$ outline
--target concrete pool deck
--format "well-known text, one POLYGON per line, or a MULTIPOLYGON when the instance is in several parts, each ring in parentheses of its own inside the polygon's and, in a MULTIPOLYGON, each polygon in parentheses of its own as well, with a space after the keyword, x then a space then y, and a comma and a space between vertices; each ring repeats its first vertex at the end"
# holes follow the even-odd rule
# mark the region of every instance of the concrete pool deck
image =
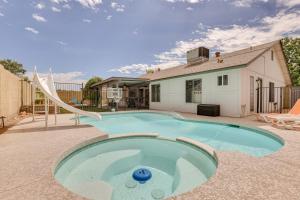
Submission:
MULTIPOLYGON (((39 199, 85 199, 70 192, 54 180, 52 172, 53 167, 62 154, 78 144, 95 137, 101 137, 106 138, 106 134, 89 125, 84 125, 74 126, 74 122, 69 119, 75 115, 58 115, 58 125, 54 127, 54 117, 50 116, 48 129, 44 129, 44 121, 39 119, 35 122, 31 122, 31 118, 24 119, 16 125, 0 136, 0 200, 13 199, 28 199, 32 200, 39 199)), ((300 200, 300 132, 277 129, 267 124, 256 121, 253 117, 241 118, 235 118, 221 117, 213 118, 181 113, 184 117, 199 120, 225 122, 257 127, 268 130, 282 137, 285 141, 285 146, 277 152, 268 156, 257 158, 237 152, 224 152, 216 150, 219 161, 217 172, 209 181, 192 191, 171 199, 178 200, 184 199, 189 200, 214 200, 218 199, 227 200, 241 200, 245 199, 258 200, 266 199, 279 200, 300 200)))

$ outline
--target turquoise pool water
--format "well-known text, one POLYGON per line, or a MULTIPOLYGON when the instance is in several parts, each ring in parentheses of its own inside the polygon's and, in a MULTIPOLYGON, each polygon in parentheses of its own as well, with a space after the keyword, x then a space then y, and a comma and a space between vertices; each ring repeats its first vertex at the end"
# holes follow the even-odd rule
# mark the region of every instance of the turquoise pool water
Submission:
POLYGON ((82 117, 80 122, 90 124, 103 131, 111 135, 119 134, 138 133, 158 133, 162 136, 172 138, 181 137, 181 136, 190 138, 207 144, 218 150, 227 151, 236 151, 248 154, 256 157, 260 157, 268 155, 278 150, 283 146, 283 142, 274 136, 259 130, 239 127, 223 124, 194 121, 190 121, 178 119, 170 115, 155 113, 137 113, 132 112, 132 113, 113 114, 103 115, 103 120, 97 121, 87 117, 82 117))
POLYGON ((217 167, 216 159, 205 151, 191 144, 172 140, 153 137, 128 137, 122 138, 109 139, 89 145, 75 151, 60 162, 55 172, 55 177, 60 183, 73 192, 90 199, 105 200, 147 200, 162 199, 188 191, 205 182, 214 174, 217 167), (132 177, 133 172, 140 168, 145 168, 151 171, 153 177, 144 184, 135 181, 132 177))

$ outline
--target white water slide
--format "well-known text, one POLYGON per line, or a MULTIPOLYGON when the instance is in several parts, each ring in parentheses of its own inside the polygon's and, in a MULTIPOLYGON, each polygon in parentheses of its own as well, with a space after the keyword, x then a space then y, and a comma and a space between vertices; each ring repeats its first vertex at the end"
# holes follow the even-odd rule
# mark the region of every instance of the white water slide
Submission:
MULTIPOLYGON (((102 118, 100 114, 99 113, 84 111, 67 104, 61 100, 56 91, 56 89, 54 83, 53 76, 51 72, 51 69, 47 77, 42 77, 44 78, 39 77, 39 76, 36 69, 35 68, 34 73, 33 82, 34 86, 40 89, 44 94, 47 99, 51 100, 54 104, 67 110, 75 114, 78 118, 76 119, 79 122, 79 115, 86 116, 99 120, 102 118)), ((48 116, 47 116, 46 117, 46 125, 47 127, 47 122, 48 116)), ((45 102, 46 106, 49 103, 45 102)), ((49 112, 46 112, 46 116, 48 113, 49 112)))

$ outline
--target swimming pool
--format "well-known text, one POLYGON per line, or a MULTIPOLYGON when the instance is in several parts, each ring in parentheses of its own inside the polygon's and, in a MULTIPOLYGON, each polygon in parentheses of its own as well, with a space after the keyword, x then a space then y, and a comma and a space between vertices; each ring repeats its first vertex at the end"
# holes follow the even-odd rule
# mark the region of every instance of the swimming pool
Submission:
POLYGON ((86 117, 81 117, 81 122, 92 125, 110 135, 134 133, 158 133, 162 136, 170 138, 185 137, 207 144, 218 150, 225 151, 236 151, 248 154, 256 157, 260 157, 268 155, 280 149, 284 144, 282 140, 270 133, 261 130, 237 126, 235 125, 206 122, 187 120, 181 119, 171 115, 152 112, 127 112, 123 113, 103 114, 103 119, 99 121, 86 117))
POLYGON ((155 136, 127 136, 125 137, 118 137, 92 143, 79 148, 64 158, 57 166, 54 174, 56 179, 67 188, 73 192, 90 199, 113 200, 131 200, 135 199, 152 200, 164 199, 168 197, 186 192, 204 183, 215 173, 217 166, 217 161, 214 152, 203 147, 191 143, 183 138, 175 140, 168 139, 155 136), (134 175, 138 174, 147 175, 151 174, 146 181, 137 181, 134 175))

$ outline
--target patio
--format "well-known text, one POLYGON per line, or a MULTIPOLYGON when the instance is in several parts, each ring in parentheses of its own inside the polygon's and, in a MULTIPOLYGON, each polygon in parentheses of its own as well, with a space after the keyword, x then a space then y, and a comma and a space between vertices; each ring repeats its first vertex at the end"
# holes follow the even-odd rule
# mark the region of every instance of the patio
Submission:
MULTIPOLYGON (((0 199, 84 199, 72 193, 65 189, 58 183, 53 178, 52 172, 58 159, 73 146, 92 138, 103 139, 107 137, 104 133, 89 125, 85 125, 73 126, 74 122, 69 119, 74 116, 68 114, 64 115, 59 115, 59 122, 57 127, 50 123, 48 130, 44 129, 44 121, 40 120, 31 123, 31 118, 26 118, 0 136, 0 199)), ((218 199, 238 200, 245 199, 258 200, 265 199, 280 200, 284 199, 295 200, 300 200, 300 132, 276 129, 267 124, 256 121, 254 117, 242 118, 235 118, 221 117, 213 118, 181 113, 184 117, 193 119, 211 121, 219 121, 254 126, 271 131, 282 137, 285 141, 285 146, 279 151, 271 155, 261 158, 256 158, 243 154, 217 151, 217 155, 219 159, 219 165, 216 173, 209 181, 190 192, 171 199, 186 199, 190 200, 209 199, 213 200, 218 199)), ((53 122, 53 116, 50 116, 49 123, 53 122)))
POLYGON ((135 109, 149 109, 149 82, 147 79, 127 77, 112 77, 95 84, 91 86, 91 89, 98 91, 101 97, 101 99, 99 107, 104 108, 108 108, 114 107, 113 103, 113 99, 107 99, 107 88, 122 88, 123 93, 122 98, 118 104, 118 107, 122 109, 134 108, 135 109))

